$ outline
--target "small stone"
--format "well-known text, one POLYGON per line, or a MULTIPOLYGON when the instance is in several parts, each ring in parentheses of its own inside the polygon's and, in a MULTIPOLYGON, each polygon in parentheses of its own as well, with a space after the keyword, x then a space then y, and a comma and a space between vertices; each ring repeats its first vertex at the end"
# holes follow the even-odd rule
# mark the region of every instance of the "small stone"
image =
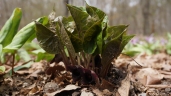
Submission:
POLYGON ((59 88, 58 84, 54 82, 50 82, 46 83, 44 87, 44 91, 47 93, 51 93, 55 91, 59 88))
POLYGON ((165 92, 170 92, 171 90, 170 88, 165 88, 165 92))

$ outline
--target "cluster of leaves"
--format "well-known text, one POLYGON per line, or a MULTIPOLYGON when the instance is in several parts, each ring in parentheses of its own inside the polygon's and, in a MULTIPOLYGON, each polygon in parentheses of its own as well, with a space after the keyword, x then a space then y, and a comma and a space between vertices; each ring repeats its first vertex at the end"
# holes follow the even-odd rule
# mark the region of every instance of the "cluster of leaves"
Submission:
POLYGON ((75 80, 79 80, 80 78, 84 78, 85 74, 89 74, 86 76, 90 76, 91 80, 89 81, 92 81, 94 75, 94 71, 95 71, 97 75, 102 77, 104 79, 111 65, 111 61, 115 58, 117 58, 122 51, 124 47, 129 41, 133 36, 132 35, 130 36, 126 34, 126 28, 128 27, 127 25, 111 26, 108 25, 108 20, 106 14, 102 11, 96 8, 97 7, 89 6, 87 3, 85 7, 80 7, 69 5, 67 5, 68 8, 71 14, 71 16, 67 17, 63 17, 61 16, 57 17, 55 16, 55 12, 53 12, 49 15, 48 22, 40 23, 36 21, 35 23, 36 25, 36 33, 37 39, 41 47, 47 52, 53 54, 57 54, 61 56, 63 61, 64 62, 67 69, 73 73, 73 79, 75 74, 78 75, 75 79, 75 80), (98 71, 95 70, 97 69, 98 71))
MULTIPOLYGON (((0 72, 4 74, 5 68, 3 65, 3 64, 7 64, 7 63, 11 64, 11 63, 13 64, 12 68, 14 67, 15 63, 19 62, 20 58, 21 59, 25 61, 23 62, 29 62, 26 64, 18 67, 13 70, 14 71, 18 70, 22 68, 28 68, 33 63, 28 61, 32 60, 31 59, 30 54, 26 49, 26 45, 25 48, 21 48, 25 43, 28 45, 27 48, 28 50, 35 48, 32 46, 29 45, 33 45, 37 45, 33 42, 31 42, 35 37, 35 24, 36 23, 32 22, 28 24, 20 30, 18 32, 18 28, 22 17, 22 12, 21 8, 15 8, 11 16, 10 17, 6 22, 2 28, 0 32, 0 67, 0 72)), ((42 17, 40 18, 39 18, 35 21, 42 23, 45 21, 46 21, 47 17, 42 17)), ((39 55, 41 51, 37 52, 40 48, 36 47, 37 51, 32 53, 34 53, 37 54, 40 59, 38 60, 42 59, 42 55, 39 55)))

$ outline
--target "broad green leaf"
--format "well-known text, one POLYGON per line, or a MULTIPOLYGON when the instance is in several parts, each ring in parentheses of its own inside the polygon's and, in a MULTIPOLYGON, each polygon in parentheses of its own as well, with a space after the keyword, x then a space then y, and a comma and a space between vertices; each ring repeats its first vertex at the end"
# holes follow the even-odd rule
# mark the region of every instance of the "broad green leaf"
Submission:
POLYGON ((74 22, 72 17, 71 16, 69 17, 63 17, 63 18, 62 22, 69 37, 75 50, 75 52, 79 52, 83 49, 82 46, 82 41, 78 36, 74 35, 75 31, 74 33, 75 29, 75 22, 74 22))
MULTIPOLYGON (((48 26, 49 24, 48 22, 49 22, 49 20, 48 17, 43 17, 41 20, 39 20, 39 22, 41 22, 43 26, 44 25, 44 26, 48 26)), ((34 32, 27 41, 28 43, 31 43, 32 40, 36 38, 36 32, 34 32)), ((38 21, 38 20, 37 20, 38 21)))
POLYGON ((0 73, 4 73, 5 71, 5 66, 0 66, 0 73))
MULTIPOLYGON (((96 40, 97 44, 97 48, 95 53, 93 54, 101 54, 102 52, 103 47, 105 43, 103 37, 104 39, 104 35, 107 28, 107 22, 104 20, 107 18, 104 18, 102 24, 101 23, 102 27, 102 30, 99 35, 98 35, 96 40)), ((106 17, 106 16, 105 15, 105 17, 106 17)))
POLYGON ((60 39, 56 34, 46 27, 44 26, 40 23, 36 22, 35 25, 36 23, 36 33, 37 39, 41 47, 47 52, 52 54, 56 54, 60 52, 61 48, 61 44, 60 39))
POLYGON ((106 15, 104 12, 97 8, 92 6, 89 6, 87 3, 86 6, 86 10, 89 15, 96 21, 100 20, 100 19, 105 17, 103 16, 107 16, 106 15))
POLYGON ((11 43, 12 40, 16 33, 17 33, 18 27, 20 23, 20 21, 22 17, 22 13, 21 8, 15 8, 11 16, 6 22, 4 26, 2 28, 0 32, 0 44, 1 44, 5 47, 6 46, 10 43, 11 43))
POLYGON ((101 21, 102 25, 101 23, 102 31, 101 30, 100 35, 99 33, 96 40, 97 44, 97 48, 95 54, 100 54, 102 52, 103 42, 103 32, 107 25, 107 17, 105 13, 99 9, 95 7, 91 6, 90 7, 87 3, 86 5, 86 7, 87 13, 91 16, 91 20, 95 22, 101 19, 103 19, 102 23, 101 21))
POLYGON ((120 25, 118 26, 114 26, 108 27, 106 32, 107 32, 105 37, 104 40, 110 41, 112 39, 116 37, 122 33, 128 26, 129 25, 120 25))
POLYGON ((82 40, 73 34, 67 31, 66 31, 68 35, 69 36, 71 41, 76 53, 82 51, 83 47, 82 48, 83 44, 82 40))
POLYGON ((22 49, 20 49, 16 52, 18 53, 17 56, 18 54, 20 58, 26 62, 30 60, 31 60, 31 58, 29 54, 26 50, 21 48, 22 49))
POLYGON ((131 36, 125 35, 123 35, 121 45, 120 43, 119 50, 119 54, 120 54, 126 45, 134 36, 135 35, 129 35, 131 36))
POLYGON ((0 56, 1 56, 3 48, 2 44, 0 44, 0 56))
POLYGON ((104 43, 102 35, 103 31, 102 32, 101 31, 99 35, 98 35, 96 40, 97 46, 96 53, 95 51, 94 55, 97 54, 101 54, 102 52, 103 47, 104 43))
POLYGON ((102 20, 98 20, 100 21, 96 22, 88 29, 87 30, 84 35, 83 48, 86 53, 88 53, 93 54, 95 51, 97 47, 97 44, 96 39, 98 35, 99 35, 102 30, 101 25, 102 20))
POLYGON ((45 60, 49 61, 53 59, 54 57, 54 55, 53 54, 43 53, 39 52, 37 55, 36 60, 34 61, 39 62, 41 60, 45 60))
POLYGON ((89 14, 88 14, 80 8, 75 6, 70 5, 68 4, 67 6, 75 22, 77 29, 77 31, 81 33, 81 34, 85 32, 87 28, 87 20, 89 16, 89 14))
MULTIPOLYGON (((30 23, 24 27, 20 30, 19 31, 14 37, 12 41, 9 45, 4 48, 4 51, 9 51, 16 50, 22 47, 25 43, 35 32, 35 24, 36 23, 32 22, 30 23)), ((36 21, 40 22, 44 22, 42 21, 47 17, 43 17, 36 20, 36 21)))
POLYGON ((71 54, 72 54, 73 58, 75 58, 76 57, 75 50, 69 37, 66 31, 65 30, 64 25, 62 23, 62 19, 64 18, 59 18, 57 22, 57 24, 61 25, 60 26, 60 30, 56 29, 56 31, 59 35, 60 38, 62 42, 66 47, 71 54))
POLYGON ((101 72, 101 76, 104 77, 105 73, 106 75, 108 70, 105 69, 109 69, 111 63, 111 59, 112 61, 113 59, 118 57, 120 53, 118 52, 120 52, 119 48, 122 41, 122 37, 124 33, 123 31, 120 35, 108 42, 107 41, 107 45, 106 43, 103 49, 102 56, 102 63, 103 67, 101 72))

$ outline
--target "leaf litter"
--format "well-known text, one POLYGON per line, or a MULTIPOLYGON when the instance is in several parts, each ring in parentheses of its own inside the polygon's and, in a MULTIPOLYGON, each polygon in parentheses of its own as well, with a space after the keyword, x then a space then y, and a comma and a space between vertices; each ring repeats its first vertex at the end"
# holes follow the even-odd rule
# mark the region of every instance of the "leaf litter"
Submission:
MULTIPOLYGON (((123 75, 127 74, 122 79, 118 79, 119 81, 115 78, 112 79, 117 83, 112 83, 109 78, 112 78, 110 77, 109 76, 108 80, 102 79, 101 80, 99 84, 93 85, 80 85, 80 82, 73 82, 71 73, 66 71, 63 62, 48 64, 48 62, 44 61, 34 63, 29 69, 26 69, 18 70, 13 77, 13 79, 9 77, 1 80, 0 93, 2 96, 7 95, 29 95, 58 96, 63 96, 64 94, 68 96, 128 96, 139 95, 143 96, 148 95, 150 96, 155 95, 166 95, 166 96, 171 93, 171 60, 169 55, 162 53, 155 54, 150 56, 144 53, 137 56, 133 60, 129 57, 121 54, 117 60, 115 60, 113 68, 122 71, 122 73, 116 74, 114 75, 123 75), (138 62, 141 66, 135 63, 138 62)), ((2 76, 1 74, 1 78, 3 78, 2 76)))

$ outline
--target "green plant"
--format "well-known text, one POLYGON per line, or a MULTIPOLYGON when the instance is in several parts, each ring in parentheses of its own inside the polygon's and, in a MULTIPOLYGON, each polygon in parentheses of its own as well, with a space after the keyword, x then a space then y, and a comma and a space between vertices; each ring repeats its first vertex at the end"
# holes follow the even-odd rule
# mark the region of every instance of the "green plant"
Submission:
POLYGON ((170 44, 171 40, 171 34, 169 33, 167 33, 168 38, 167 36, 168 40, 167 42, 169 43, 166 43, 166 52, 169 54, 171 54, 171 42, 170 44))
MULTIPOLYGON (((4 64, 8 63, 9 60, 12 59, 12 71, 15 71, 21 68, 29 67, 31 64, 31 62, 25 65, 17 67, 18 68, 13 69, 15 61, 15 60, 19 60, 21 58, 26 62, 32 59, 30 57, 28 53, 28 52, 21 48, 26 42, 32 41, 35 37, 35 28, 34 30, 35 23, 33 22, 30 23, 24 27, 20 30, 18 32, 18 26, 19 28, 20 21, 22 17, 22 12, 20 8, 15 8, 12 14, 8 20, 7 20, 5 24, 2 28, 0 32, 0 51, 1 59, 0 57, 1 64, 4 63, 4 64), (24 54, 26 56, 20 56, 24 54)), ((38 19, 35 21, 43 23, 44 22, 47 20, 47 17, 42 17, 38 19)))
POLYGON ((133 36, 133 35, 130 36, 126 34, 126 28, 128 27, 127 25, 111 26, 108 25, 108 20, 106 14, 102 11, 96 8, 97 7, 90 6, 86 3, 86 7, 80 7, 69 5, 67 5, 68 8, 71 14, 71 16, 67 17, 55 17, 55 12, 52 12, 49 16, 49 21, 47 24, 43 25, 39 22, 35 22, 36 26, 36 35, 40 45, 46 52, 53 54, 57 54, 61 55, 64 63, 65 63, 67 70, 71 71, 74 78, 75 74, 75 72, 78 76, 73 80, 79 80, 80 77, 84 80, 81 81, 86 81, 83 79, 85 76, 89 76, 90 80, 90 81, 94 80, 96 76, 92 70, 94 70, 100 77, 105 78, 109 70, 111 65, 111 61, 115 58, 116 59, 120 54, 125 46, 133 36), (98 69, 101 71, 99 72, 98 72, 94 69, 98 69))

